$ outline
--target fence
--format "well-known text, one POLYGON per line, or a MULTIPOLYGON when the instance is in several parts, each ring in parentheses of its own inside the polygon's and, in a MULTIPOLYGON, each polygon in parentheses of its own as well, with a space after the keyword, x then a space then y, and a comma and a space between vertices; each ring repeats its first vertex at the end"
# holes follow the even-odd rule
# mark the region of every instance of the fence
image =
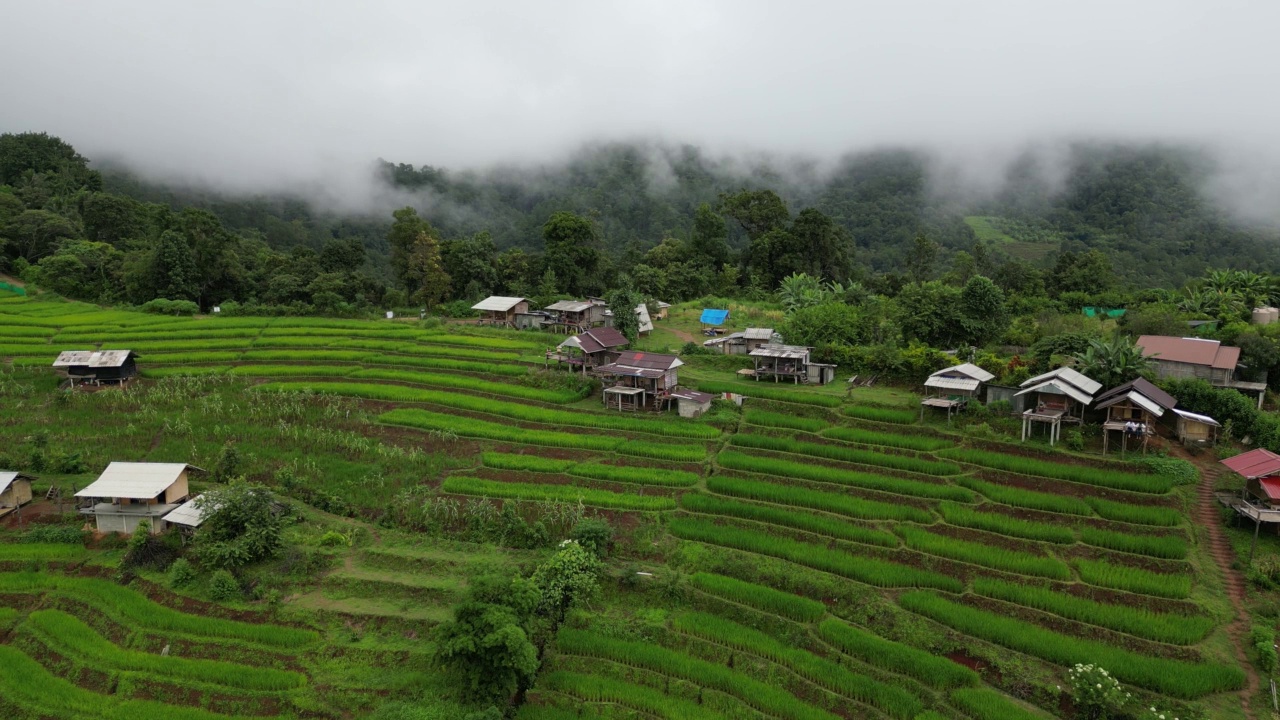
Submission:
POLYGON ((25 296, 26 292, 24 288, 4 282, 0 282, 0 291, 8 291, 21 296, 25 296))

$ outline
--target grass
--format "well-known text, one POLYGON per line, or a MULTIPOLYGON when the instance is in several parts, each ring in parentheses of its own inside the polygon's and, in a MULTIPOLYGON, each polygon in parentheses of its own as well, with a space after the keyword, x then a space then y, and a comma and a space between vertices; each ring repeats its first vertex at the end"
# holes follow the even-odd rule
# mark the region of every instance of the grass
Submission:
POLYGON ((847 407, 841 411, 847 416, 859 419, 885 423, 902 424, 914 424, 918 416, 916 412, 909 410, 902 410, 869 406, 856 405, 847 407))
POLYGON ((601 435, 581 434, 544 430, 531 430, 509 425, 458 416, 420 410, 402 409, 386 412, 376 418, 380 423, 402 426, 472 438, 569 448, 609 451, 617 448, 623 442, 617 438, 601 435))
POLYGON ((722 664, 696 658, 673 650, 642 642, 617 639, 583 630, 565 629, 557 636, 557 645, 561 652, 576 655, 614 661, 632 667, 645 669, 689 681, 697 685, 721 691, 738 698, 750 706, 767 714, 787 720, 836 720, 837 716, 799 701, 795 696, 772 685, 754 679, 722 664))
POLYGON ((676 505, 671 497, 614 492, 571 485, 552 485, 500 482, 459 475, 454 475, 446 479, 440 488, 447 493, 509 499, 541 501, 546 500, 575 503, 580 502, 586 505, 611 509, 656 511, 674 509, 676 505))
POLYGON ((833 408, 838 407, 842 402, 840 396, 825 394, 818 394, 797 389, 789 389, 785 387, 772 387, 759 383, 744 383, 725 381, 700 380, 696 382, 697 389, 702 392, 717 394, 722 393, 735 393, 749 397, 778 402, 783 402, 833 408))
POLYGON ((746 423, 759 426, 792 429, 810 432, 817 432, 829 426, 824 420, 753 409, 746 409, 743 414, 743 419, 746 423))
POLYGON ((174 706, 148 700, 126 700, 116 695, 99 694, 83 689, 60 677, 53 675, 37 662, 20 651, 8 645, 0 645, 0 694, 8 701, 35 712, 39 716, 63 718, 92 718, 96 720, 233 720, 228 716, 214 713, 198 708, 174 706))
POLYGON ((364 356, 364 362, 369 365, 390 366, 408 366, 479 373, 512 377, 522 377, 529 374, 529 367, 524 365, 499 362, 480 362, 460 359, 429 357, 412 357, 401 355, 367 355, 357 353, 364 356))
POLYGON ((1143 505, 1137 505, 1112 501, 1099 498, 1090 498, 1086 501, 1096 513, 1105 519, 1136 524, 1159 526, 1177 526, 1183 522, 1183 514, 1172 508, 1159 506, 1143 505))
POLYGON ((1088 545, 1164 559, 1186 559, 1188 552, 1187 542, 1181 537, 1174 535, 1137 535, 1085 526, 1081 528, 1081 540, 1088 545))
MULTIPOLYGON (((656 689, 615 679, 562 670, 556 670, 539 677, 537 687, 541 691, 554 691, 593 703, 605 703, 622 706, 649 716, 673 720, 725 720, 726 716, 710 710, 704 705, 664 693, 656 689)), ((523 718, 527 715, 522 711, 519 717, 523 718)), ((570 717, 579 717, 575 711, 570 717)))
POLYGON ((873 666, 912 677, 930 686, 943 689, 976 685, 980 683, 978 674, 964 666, 915 647, 892 641, 834 618, 828 618, 819 625, 820 636, 845 653, 873 666))
POLYGON ((678 631, 765 658, 792 671, 816 685, 845 697, 876 708, 892 718, 911 720, 922 710, 920 699, 904 689, 886 684, 854 672, 846 667, 781 641, 770 635, 711 614, 699 612, 689 612, 673 617, 672 626, 678 631))
POLYGON ((1068 593, 1058 592, 1045 587, 1023 583, 1014 583, 988 578, 974 578, 973 591, 977 594, 1036 609, 1073 620, 1125 633, 1153 641, 1181 645, 1192 645, 1203 639, 1215 626, 1213 619, 1204 615, 1188 615, 1173 613, 1160 613, 1131 606, 1100 602, 1068 593))
POLYGON ((582 463, 574 465, 567 471, 569 474, 604 481, 673 487, 691 487, 697 483, 699 476, 695 473, 685 471, 634 466, 609 465, 598 463, 582 463))
POLYGON ((1200 662, 1196 663, 1144 656, 1099 642, 1061 634, 1027 622, 976 609, 944 598, 932 592, 917 591, 904 594, 898 600, 903 607, 969 635, 1064 666, 1089 662, 1104 667, 1119 680, 1174 697, 1191 700, 1215 693, 1238 689, 1244 685, 1244 673, 1237 667, 1200 662))
POLYGON ((1183 599, 1189 597, 1192 580, 1191 575, 1158 573, 1138 568, 1112 564, 1105 561, 1096 560, 1079 559, 1073 562, 1082 581, 1093 585, 1143 594, 1174 599, 1183 599))
POLYGON ((826 606, 820 602, 765 586, 752 583, 721 575, 703 572, 698 572, 688 578, 693 586, 706 593, 800 622, 816 622, 826 614, 826 606))
POLYGON ((569 460, 561 460, 534 455, 488 452, 482 452, 481 459, 483 465, 490 468, 529 472, 558 473, 564 472, 577 463, 569 460))
POLYGON ((69 560, 80 559, 87 554, 85 549, 81 546, 72 544, 52 543, 26 543, 18 544, 2 543, 0 547, 0 561, 58 560, 69 560))
POLYGON ((1070 569, 1066 564, 1055 558, 1027 553, 944 536, 913 527, 905 526, 896 529, 902 535, 908 547, 929 554, 1013 573, 1063 580, 1070 579, 1070 569))
POLYGON ((905 435, 867 430, 859 428, 839 427, 831 427, 818 434, 825 437, 848 442, 895 447, 925 452, 930 452, 953 446, 952 442, 943 439, 918 435, 905 435))
POLYGON ((716 459, 719 464, 732 469, 784 477, 797 478, 828 483, 861 487, 892 493, 935 499, 946 499, 968 502, 973 500, 973 494, 966 489, 947 484, 926 482, 845 470, 828 466, 812 465, 769 457, 761 457, 727 450, 721 452, 716 459))
POLYGON ((521 385, 484 380, 465 375, 419 372, 401 370, 372 369, 353 372, 352 378, 393 381, 471 391, 555 404, 566 404, 582 399, 589 388, 577 391, 543 389, 521 385))
POLYGON ((295 364, 293 365, 243 365, 235 366, 230 369, 231 374, 244 376, 261 377, 340 377, 353 374, 358 368, 350 366, 336 366, 313 364, 295 364))
POLYGON ((1091 504, 1076 497, 1029 490, 1012 486, 989 482, 966 476, 956 478, 957 483, 981 494, 993 501, 1007 505, 1057 513, 1088 516, 1092 514, 1091 504))
POLYGON ((31 630, 63 655, 78 658, 95 669, 140 672, 181 680, 207 682, 243 690, 268 691, 283 691, 301 687, 307 679, 299 673, 264 667, 253 667, 224 661, 167 657, 151 653, 122 649, 101 636, 89 626, 75 617, 57 610, 38 610, 31 613, 23 627, 31 630))
POLYGON ((948 524, 983 530, 1003 535, 1060 544, 1073 544, 1076 540, 1075 533, 1069 528, 1054 524, 1023 520, 1000 513, 982 512, 971 507, 943 501, 938 508, 948 524))
POLYGON ((954 448, 938 452, 941 456, 985 467, 1027 475, 1040 476, 1098 486, 1151 494, 1161 494, 1169 492, 1177 483, 1173 479, 1158 475, 1122 471, 1074 465, 1065 461, 1056 462, 969 448, 954 448))
POLYGON ((278 648, 296 650, 308 646, 318 638, 317 634, 310 630, 267 624, 258 624, 187 614, 153 602, 140 592, 101 579, 70 577, 43 573, 27 572, 23 573, 0 573, 0 592, 42 593, 53 592, 85 602, 127 623, 159 632, 172 632, 210 638, 239 640, 278 648))
POLYGON ((882 467, 928 475, 943 476, 958 474, 962 470, 954 464, 912 456, 889 454, 838 445, 803 442, 791 438, 746 434, 736 434, 730 438, 730 444, 739 447, 759 449, 818 457, 852 463, 882 467))
POLYGON ((707 521, 684 518, 673 518, 668 525, 669 532, 679 538, 713 544, 782 559, 878 587, 929 587, 959 591, 961 584, 954 578, 930 571, 917 569, 890 561, 853 555, 846 551, 779 537, 772 537, 738 527, 716 525, 707 521))
POLYGON ((933 521, 933 516, 929 511, 909 505, 868 500, 840 493, 831 493, 813 490, 802 487, 720 476, 707 477, 707 489, 714 493, 824 511, 861 519, 874 520, 892 520, 928 523, 933 521))
POLYGON ((898 541, 894 534, 853 524, 843 519, 764 505, 743 502, 697 493, 687 493, 681 497, 681 507, 692 512, 741 518, 852 541, 888 547, 898 547, 898 541))
POLYGON ((538 407, 518 403, 449 392, 380 384, 319 382, 311 383, 278 382, 261 385, 258 389, 264 391, 315 392, 379 400, 428 403, 455 409, 489 414, 527 422, 643 433, 672 437, 700 439, 713 439, 720 436, 720 431, 709 425, 674 418, 646 419, 605 414, 538 407))
POLYGON ((953 703, 975 720, 1043 720, 1046 715, 1028 710, 996 691, 986 688, 967 688, 954 690, 949 696, 953 703))

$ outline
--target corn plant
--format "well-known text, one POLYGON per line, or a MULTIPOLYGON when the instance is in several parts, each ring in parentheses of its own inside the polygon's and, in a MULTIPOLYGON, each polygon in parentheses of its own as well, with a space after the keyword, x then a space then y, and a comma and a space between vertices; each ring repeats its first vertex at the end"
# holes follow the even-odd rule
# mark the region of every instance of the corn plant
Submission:
POLYGON ((841 493, 829 493, 792 485, 786 485, 722 476, 707 477, 707 489, 714 493, 824 511, 861 519, 910 521, 924 523, 932 522, 934 517, 929 511, 909 505, 869 500, 841 493))
POLYGON ((775 476, 797 478, 828 483, 861 487, 892 493, 938 499, 949 499, 970 503, 974 498, 970 491, 953 485, 877 475, 820 465, 812 465, 776 458, 755 456, 727 450, 718 455, 717 462, 727 468, 775 476))
POLYGON ((681 497, 681 506, 691 512, 740 518, 852 541, 888 547, 898 547, 898 540, 892 533, 859 526, 842 519, 765 505, 737 501, 696 493, 687 493, 681 497))
POLYGON ((1244 673, 1237 667, 1205 662, 1192 662, 1145 656, 1100 642, 1062 634, 1027 622, 967 606, 925 590, 903 594, 898 601, 906 609, 928 617, 959 632, 1064 666, 1071 666, 1077 663, 1095 663, 1106 667, 1120 680, 1160 693, 1189 700, 1220 692, 1236 690, 1244 686, 1244 673))
POLYGON ((884 467, 924 474, 941 476, 959 474, 960 468, 956 465, 913 456, 889 454, 839 445, 802 442, 791 438, 745 434, 736 434, 729 439, 733 446, 812 456, 852 463, 884 467))
POLYGON ((826 606, 820 602, 765 586, 752 583, 721 575, 703 572, 698 572, 689 577, 690 583, 696 588, 706 593, 800 622, 814 622, 822 618, 826 613, 826 606))
POLYGON ((924 553, 1009 572, 1063 580, 1070 578, 1070 570, 1067 565, 1058 559, 940 535, 913 527, 904 526, 896 529, 904 539, 908 547, 924 553))
POLYGON ((821 637, 847 654, 873 666, 912 677, 930 686, 944 689, 978 685, 980 680, 977 674, 968 668, 923 650, 884 638, 869 631, 855 627, 841 620, 829 618, 820 624, 818 629, 821 637))

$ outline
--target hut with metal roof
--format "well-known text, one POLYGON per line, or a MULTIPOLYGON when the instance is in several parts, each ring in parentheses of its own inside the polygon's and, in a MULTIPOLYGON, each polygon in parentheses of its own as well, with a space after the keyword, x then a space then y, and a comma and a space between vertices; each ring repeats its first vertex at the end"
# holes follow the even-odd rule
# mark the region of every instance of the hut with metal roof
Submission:
POLYGON ((1135 343, 1146 357, 1153 361, 1156 375, 1162 379, 1202 379, 1217 387, 1229 388, 1257 396, 1258 408, 1261 408, 1267 386, 1265 382, 1244 381, 1237 377, 1241 348, 1223 345, 1217 340, 1192 337, 1181 337, 1142 335, 1135 343))
POLYGON ((1111 433, 1120 433, 1122 451, 1127 450, 1130 442, 1138 443, 1145 453, 1150 438, 1156 435, 1157 421, 1175 408, 1178 400, 1141 377, 1113 388, 1097 396, 1094 401, 1094 409, 1106 412, 1102 425, 1104 442, 1103 449, 1104 454, 1108 451, 1111 433))
POLYGON ((742 331, 732 333, 722 337, 713 338, 703 342, 703 346, 709 348, 717 350, 727 355, 748 355, 754 350, 774 342, 778 338, 772 328, 748 328, 742 331))
POLYGON ((576 369, 585 374, 596 367, 612 363, 629 343, 626 337, 619 331, 610 327, 603 327, 589 330, 566 339, 554 349, 546 353, 547 364, 554 360, 559 365, 567 365, 571 370, 576 369))
POLYGON ((716 399, 714 395, 686 389, 676 389, 670 396, 676 401, 679 416, 689 418, 695 418, 700 416, 710 409, 712 401, 716 399))
POLYGON ((1063 367, 1024 381, 1015 396, 1027 396, 1034 400, 1034 404, 1022 413, 1022 438, 1024 442, 1030 434, 1033 423, 1047 424, 1049 431, 1049 439, 1051 446, 1059 439, 1063 422, 1079 424, 1083 422, 1083 412, 1092 403, 1094 395, 1102 388, 1101 384, 1070 368, 1063 367))
POLYGON ((1179 441, 1186 445, 1215 445, 1221 424, 1213 418, 1209 416, 1188 411, 1181 408, 1174 408, 1173 411, 1176 416, 1176 431, 1179 441))
POLYGON ((789 380, 796 384, 803 383, 825 384, 834 379, 835 365, 812 362, 810 355, 812 349, 808 347, 788 345, 771 342, 760 346, 748 353, 754 362, 753 377, 758 381, 763 378, 771 378, 776 382, 783 380, 789 380))
POLYGON ((0 471, 0 516, 6 515, 32 500, 33 496, 31 483, 36 479, 34 477, 17 471, 0 471))
POLYGON ((101 350, 97 351, 67 351, 60 353, 51 366, 63 371, 74 387, 77 381, 83 384, 123 383, 137 374, 136 359, 141 356, 130 350, 101 350))
POLYGON ((182 463, 112 462, 95 481, 74 495, 87 503, 79 512, 95 517, 98 532, 133 533, 142 521, 149 521, 152 534, 163 532, 167 525, 164 518, 189 497, 188 477, 191 472, 203 472, 200 468, 182 463))
POLYGON ((1280 455, 1262 447, 1219 461, 1225 466, 1245 479, 1245 485, 1238 496, 1233 492, 1214 493, 1219 503, 1234 510, 1239 518, 1254 520, 1255 531, 1249 557, 1251 563, 1261 526, 1264 522, 1280 528, 1280 455))
POLYGON ((656 301, 655 304, 656 313, 653 319, 656 320, 664 320, 668 318, 671 304, 663 301, 656 301))
POLYGON ((604 326, 606 322, 607 303, 603 299, 589 298, 585 300, 562 300, 543 308, 551 316, 546 326, 553 331, 568 334, 580 333, 592 328, 604 326))
POLYGON ((730 319, 730 311, 727 309, 704 309, 700 316, 703 334, 713 336, 723 333, 725 330, 723 326, 730 319))
POLYGON ((212 508, 203 499, 205 495, 197 495, 184 502, 162 517, 163 522, 171 526, 176 526, 184 530, 193 531, 199 527, 204 521, 206 516, 212 508))
POLYGON ((517 315, 529 314, 529 307, 527 299, 520 297, 491 296, 475 304, 471 309, 481 312, 479 323, 503 327, 513 328, 517 327, 517 315))
POLYGON ((926 397, 921 401, 921 419, 927 407, 946 409, 948 422, 953 412, 961 410, 973 399, 979 397, 982 386, 995 378, 993 374, 972 363, 964 363, 935 371, 925 380, 924 385, 926 397))
POLYGON ((605 407, 620 410, 636 410, 645 408, 657 411, 665 408, 678 384, 678 369, 684 363, 674 355, 633 351, 624 351, 611 363, 598 367, 594 373, 606 383, 601 394, 605 407))

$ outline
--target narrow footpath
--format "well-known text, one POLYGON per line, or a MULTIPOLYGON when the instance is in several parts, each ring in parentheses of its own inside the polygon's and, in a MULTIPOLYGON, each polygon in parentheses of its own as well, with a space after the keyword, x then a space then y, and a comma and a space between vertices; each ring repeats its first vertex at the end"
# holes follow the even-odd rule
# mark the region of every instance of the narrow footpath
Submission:
POLYGON ((1259 690, 1260 680, 1244 650, 1249 630, 1249 618, 1245 605, 1246 589, 1244 580, 1239 571, 1233 567, 1234 554, 1222 526, 1218 503, 1214 496, 1214 489, 1222 472, 1216 463, 1208 467, 1197 465, 1201 475, 1196 512, 1196 522, 1207 531, 1211 555, 1223 573, 1224 585, 1235 613, 1235 619, 1226 627, 1237 660, 1246 675, 1246 687, 1241 692, 1242 707, 1247 718, 1257 720, 1251 702, 1259 690))

